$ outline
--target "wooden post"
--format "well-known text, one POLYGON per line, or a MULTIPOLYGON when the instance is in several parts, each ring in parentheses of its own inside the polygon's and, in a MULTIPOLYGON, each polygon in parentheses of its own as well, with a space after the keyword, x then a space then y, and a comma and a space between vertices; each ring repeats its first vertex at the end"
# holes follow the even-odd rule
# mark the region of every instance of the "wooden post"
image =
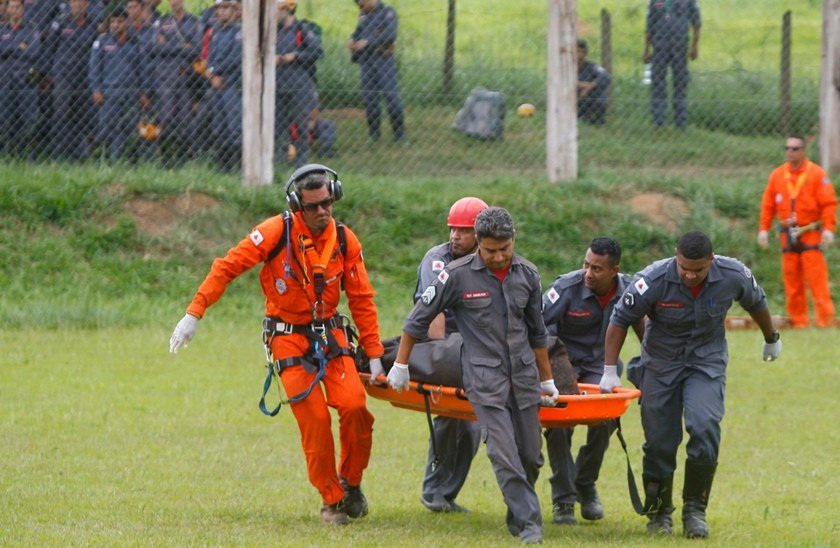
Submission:
POLYGON ((821 71, 820 94, 820 132, 819 139, 820 163, 825 170, 830 173, 840 173, 840 0, 824 0, 823 8, 822 64, 821 71))
POLYGON ((782 23, 781 65, 780 76, 780 125, 781 133, 785 136, 789 134, 790 130, 791 94, 791 11, 789 10, 784 13, 782 23))
MULTIPOLYGON (((602 8, 601 13, 601 65, 607 72, 610 76, 611 82, 615 80, 613 71, 611 37, 611 18, 610 13, 606 9, 602 8)), ((611 84, 607 90, 607 106, 611 105, 612 88, 611 84)))
POLYGON ((445 51, 443 73, 443 78, 442 93, 446 96, 450 95, 452 91, 452 82, 454 74, 454 59, 455 37, 456 13, 456 0, 448 0, 447 27, 446 32, 445 51))
POLYGON ((243 139, 242 153, 243 185, 264 185, 271 184, 273 180, 274 114, 274 52, 276 41, 276 28, 277 14, 274 0, 243 0, 242 25, 243 74, 242 95, 243 107, 242 130, 243 139))
POLYGON ((275 0, 263 0, 264 13, 261 19, 263 25, 261 31, 261 46, 263 85, 261 95, 261 141, 260 184, 271 184, 274 178, 275 130, 276 86, 276 45, 278 22, 278 12, 275 0))
POLYGON ((549 181, 554 182, 573 180, 578 177, 578 134, 576 104, 576 0, 548 0, 547 100, 546 124, 547 172, 549 181))

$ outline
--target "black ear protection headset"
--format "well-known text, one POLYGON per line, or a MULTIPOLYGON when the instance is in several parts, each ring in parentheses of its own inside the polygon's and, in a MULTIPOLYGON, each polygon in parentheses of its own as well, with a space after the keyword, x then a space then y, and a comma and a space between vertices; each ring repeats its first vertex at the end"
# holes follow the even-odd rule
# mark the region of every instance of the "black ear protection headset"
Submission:
POLYGON ((327 175, 329 179, 326 185, 329 193, 334 201, 339 201, 343 196, 343 190, 341 181, 338 178, 337 172, 321 164, 307 164, 294 171, 288 180, 285 186, 286 199, 290 209, 293 213, 302 210, 302 199, 296 188, 297 182, 314 173, 323 173, 327 175))

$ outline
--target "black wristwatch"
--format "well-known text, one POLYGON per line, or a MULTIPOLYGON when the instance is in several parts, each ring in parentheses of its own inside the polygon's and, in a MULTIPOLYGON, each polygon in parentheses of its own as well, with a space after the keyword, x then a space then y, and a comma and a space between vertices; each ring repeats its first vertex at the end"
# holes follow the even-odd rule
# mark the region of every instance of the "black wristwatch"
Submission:
POLYGON ((772 344, 780 340, 780 334, 778 330, 772 332, 770 336, 765 338, 765 342, 768 344, 772 344))

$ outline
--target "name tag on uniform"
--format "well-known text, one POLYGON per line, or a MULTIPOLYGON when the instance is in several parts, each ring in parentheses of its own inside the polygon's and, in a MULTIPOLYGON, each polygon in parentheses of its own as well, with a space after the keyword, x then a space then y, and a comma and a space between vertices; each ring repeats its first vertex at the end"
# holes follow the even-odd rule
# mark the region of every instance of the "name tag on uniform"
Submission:
POLYGON ((685 303, 677 301, 659 301, 656 306, 663 308, 685 308, 685 303))
POLYGON ((576 317, 577 318, 593 316, 591 312, 587 310, 570 310, 566 312, 566 317, 576 317))
POLYGON ((490 297, 490 291, 473 291, 471 292, 467 292, 463 293, 462 298, 465 300, 484 298, 490 297))

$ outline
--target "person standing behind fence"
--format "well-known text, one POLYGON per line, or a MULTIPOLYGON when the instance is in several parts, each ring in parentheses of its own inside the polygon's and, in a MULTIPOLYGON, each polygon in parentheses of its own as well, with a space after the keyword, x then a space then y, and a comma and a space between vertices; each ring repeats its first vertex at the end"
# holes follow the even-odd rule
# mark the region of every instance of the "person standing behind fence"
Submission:
MULTIPOLYGON (((421 503, 433 512, 469 512, 469 510, 456 503, 455 499, 463 486, 480 443, 480 430, 476 421, 437 416, 433 422, 434 443, 430 443, 422 490, 421 503)), ((429 249, 423 258, 418 269, 418 277, 414 298, 415 304, 422 299, 424 291, 429 287, 451 261, 475 252, 478 246, 474 227, 476 216, 488 207, 484 201, 475 197, 464 197, 455 202, 448 213, 449 241, 429 249)), ((435 317, 429 329, 429 339, 442 339, 459 330, 451 312, 447 311, 435 317)))
POLYGON ((0 94, 0 151, 20 155, 24 154, 32 143, 32 128, 38 115, 37 94, 34 84, 29 77, 29 70, 38 60, 41 47, 41 42, 38 30, 24 19, 25 9, 23 0, 7 0, 6 5, 8 22, 0 26, 0 94))
POLYGON ((809 326, 806 284, 811 293, 818 327, 829 327, 835 323, 835 307, 830 294, 828 265, 822 248, 828 247, 833 243, 837 225, 837 197, 834 187, 824 170, 817 164, 808 160, 805 138, 799 135, 790 135, 786 140, 785 147, 787 162, 774 170, 769 177, 762 199, 757 242, 763 248, 768 248, 768 232, 775 217, 780 220, 780 241, 782 248, 782 269, 785 291, 787 312, 793 327, 802 328, 809 326))
POLYGON ((167 163, 172 164, 179 164, 187 159, 193 135, 194 123, 191 92, 189 88, 190 78, 193 73, 192 63, 200 57, 203 31, 201 20, 184 9, 184 0, 169 0, 171 11, 154 22, 150 51, 152 74, 156 92, 154 107, 156 114, 156 120, 161 126, 161 144, 168 156, 167 163))
POLYGON ((127 13, 124 8, 118 8, 111 13, 108 32, 99 36, 92 46, 90 57, 88 78, 94 104, 99 108, 98 115, 97 144, 105 146, 112 161, 121 158, 129 139, 136 130, 139 120, 139 109, 149 104, 146 74, 148 70, 145 57, 140 53, 140 46, 136 40, 129 37, 128 30, 127 13))
POLYGON ((216 0, 216 15, 218 19, 213 28, 210 38, 207 66, 204 76, 211 84, 205 96, 205 106, 210 114, 210 125, 216 160, 220 167, 227 170, 234 170, 239 166, 241 159, 242 133, 242 102, 241 93, 242 71, 242 39, 241 28, 237 18, 237 0, 216 0))
POLYGON ((347 46, 352 52, 351 61, 360 65, 360 91, 366 114, 370 141, 378 141, 381 136, 381 102, 384 98, 393 131, 394 142, 405 142, 404 111, 399 92, 397 66, 395 53, 398 27, 398 18, 395 10, 378 0, 356 0, 360 13, 358 23, 347 46))
POLYGON ((395 362, 388 375, 389 385, 397 391, 407 389, 410 381, 408 360, 416 341, 426 338, 431 323, 444 310, 451 311, 463 340, 461 362, 465 393, 476 415, 493 469, 507 508, 506 524, 509 532, 526 543, 541 543, 543 539, 541 507, 534 486, 543 462, 541 451, 542 438, 538 413, 541 400, 555 402, 557 394, 547 350, 548 336, 541 314, 542 305, 539 273, 533 264, 514 253, 514 221, 506 209, 491 206, 477 215, 475 223, 478 250, 448 264, 425 290, 406 320, 395 362))
POLYGON ((688 114, 686 100, 687 89, 690 77, 687 61, 697 59, 701 22, 700 11, 696 0, 650 0, 646 21, 646 30, 643 57, 644 63, 652 63, 651 72, 651 111, 654 123, 659 127, 665 124, 668 99, 667 88, 667 75, 669 66, 672 74, 673 92, 673 111, 674 123, 678 129, 685 129, 688 122, 688 114), (689 25, 692 29, 692 36, 689 44, 689 25))
MULTIPOLYGON (((621 246, 610 237, 598 237, 591 242, 585 253, 582 269, 558 276, 543 296, 543 317, 550 335, 556 335, 565 345, 579 383, 598 384, 602 378, 604 358, 604 339, 610 316, 616 304, 630 284, 630 276, 620 273, 621 246)), ((609 445, 609 439, 616 427, 615 421, 611 420, 587 427, 586 443, 580 447, 576 461, 572 458, 571 445, 574 428, 547 428, 544 433, 549 461, 552 470, 551 483, 554 522, 561 525, 577 525, 574 507, 576 501, 580 502, 581 516, 587 520, 603 519, 604 511, 596 486, 604 456, 609 445)), ((641 341, 643 333, 643 320, 633 324, 633 328, 641 341)))
POLYGON ((763 361, 773 361, 781 355, 782 347, 779 332, 775 330, 764 292, 749 269, 736 259, 714 254, 711 242, 706 234, 692 230, 680 236, 674 257, 657 261, 640 271, 614 308, 605 336, 604 369, 599 388, 607 394, 621 384, 616 364, 630 326, 647 316, 638 371, 631 379, 641 391, 641 418, 644 434, 643 480, 645 493, 644 511, 649 520, 646 526, 648 534, 671 534, 673 525, 673 478, 678 450, 683 438, 683 423, 687 435, 682 514, 683 536, 690 538, 706 538, 709 534, 706 511, 718 462, 729 356, 725 332, 725 321, 728 310, 736 300, 759 326, 764 340, 761 352, 763 361))
POLYGON ((605 123, 605 119, 610 81, 610 76, 606 69, 587 59, 588 47, 586 40, 577 39, 577 48, 578 75, 577 80, 577 115, 579 119, 601 126, 605 123))
POLYGON ((275 132, 278 142, 285 142, 287 133, 292 132, 291 143, 295 151, 295 164, 299 166, 308 162, 308 125, 311 113, 317 107, 318 97, 313 77, 315 62, 324 56, 321 41, 310 25, 296 19, 297 0, 277 0, 278 18, 279 22, 275 57, 276 65, 276 107, 275 132))
POLYGON ((50 153, 53 158, 80 160, 88 157, 90 150, 90 141, 94 127, 93 107, 85 69, 90 57, 91 48, 98 35, 98 22, 89 15, 89 0, 69 0, 69 11, 51 24, 44 46, 50 61, 48 69, 53 81, 52 94, 52 119, 50 129, 50 153))

